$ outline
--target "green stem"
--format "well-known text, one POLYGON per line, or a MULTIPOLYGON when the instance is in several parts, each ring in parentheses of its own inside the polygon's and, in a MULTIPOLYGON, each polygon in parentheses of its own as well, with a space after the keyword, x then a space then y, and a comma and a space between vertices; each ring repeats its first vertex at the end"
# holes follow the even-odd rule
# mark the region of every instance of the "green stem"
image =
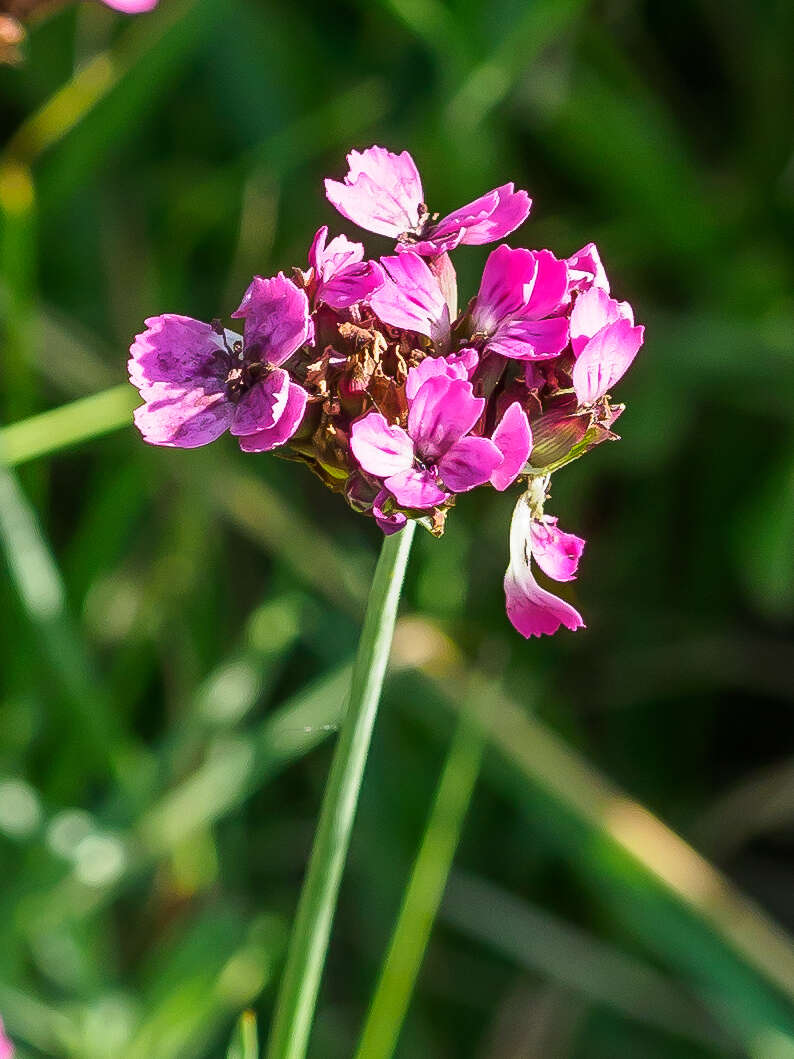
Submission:
POLYGON ((419 851, 414 865, 356 1054, 356 1059, 390 1059, 395 1050, 447 880, 480 767, 485 740, 482 729, 464 712, 460 716, 419 851))
POLYGON ((392 638, 403 578, 416 524, 411 520, 401 532, 384 539, 368 601, 364 625, 352 677, 349 703, 334 755, 309 864, 299 902, 269 1038, 267 1059, 301 1059, 305 1056, 331 928, 392 638))

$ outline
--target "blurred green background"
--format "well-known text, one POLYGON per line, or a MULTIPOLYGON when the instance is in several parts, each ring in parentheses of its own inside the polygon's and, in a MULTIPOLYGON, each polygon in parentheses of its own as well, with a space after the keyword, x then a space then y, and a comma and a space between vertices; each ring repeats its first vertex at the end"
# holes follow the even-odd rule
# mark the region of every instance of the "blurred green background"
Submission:
MULTIPOLYGON (((443 213, 510 179, 534 196, 532 217, 512 241, 565 254, 597 240, 618 297, 633 301, 647 344, 619 391, 622 437, 555 476, 551 511, 589 542, 572 597, 589 629, 526 644, 506 622, 501 585, 513 496, 480 491, 459 501, 442 542, 421 534, 411 559, 392 671, 381 706, 310 1048, 313 1059, 353 1056, 416 853, 426 836, 420 898, 443 884, 445 855, 461 840, 395 1055, 487 1059, 790 1059, 794 1054, 793 750, 794 523, 794 6, 788 0, 583 3, 576 0, 358 0, 346 3, 164 0, 154 14, 127 20, 92 2, 64 8, 31 26, 22 65, 0 67, 0 447, 0 1006, 21 1056, 198 1058, 224 1056, 239 1011, 252 1006, 265 1035, 380 536, 296 464, 242 455, 229 438, 196 453, 148 449, 128 422, 135 395, 124 385, 126 349, 145 316, 172 310, 207 319, 233 310, 250 276, 302 264, 317 225, 355 233, 323 200, 321 177, 345 173, 344 152, 375 142, 414 153, 431 207, 443 213), (441 801, 426 833, 429 809, 444 767, 441 801)), ((463 298, 473 294, 486 249, 462 247, 455 255, 463 298)), ((406 922, 408 943, 423 938, 421 915, 406 922)))

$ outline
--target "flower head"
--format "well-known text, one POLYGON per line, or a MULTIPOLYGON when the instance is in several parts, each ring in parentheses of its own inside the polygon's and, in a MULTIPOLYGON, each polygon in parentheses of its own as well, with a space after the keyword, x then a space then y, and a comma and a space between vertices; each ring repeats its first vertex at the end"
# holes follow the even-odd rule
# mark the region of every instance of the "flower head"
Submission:
POLYGON ((374 145, 362 152, 351 151, 347 158, 349 170, 342 182, 326 179, 326 196, 342 215, 367 230, 398 239, 398 251, 408 250, 427 257, 433 257, 449 251, 461 244, 485 244, 502 238, 520 226, 528 215, 532 203, 525 191, 515 191, 512 182, 491 191, 438 221, 425 204, 421 178, 411 155, 406 150, 398 155, 374 145))

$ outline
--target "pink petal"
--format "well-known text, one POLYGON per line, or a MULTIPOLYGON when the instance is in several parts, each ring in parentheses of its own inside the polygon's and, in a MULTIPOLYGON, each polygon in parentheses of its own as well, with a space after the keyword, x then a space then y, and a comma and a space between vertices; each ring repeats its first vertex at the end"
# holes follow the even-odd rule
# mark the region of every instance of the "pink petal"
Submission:
POLYGON ((569 278, 569 291, 584 291, 594 286, 602 289, 609 293, 610 285, 597 248, 594 243, 589 243, 567 259, 569 278))
POLYGON ((14 1048, 12 1043, 6 1035, 5 1036, 3 1021, 0 1017, 0 1059, 13 1059, 14 1053, 14 1048))
POLYGON ((343 309, 370 299, 372 294, 383 285, 383 273, 376 263, 371 261, 349 263, 340 269, 329 279, 320 283, 315 298, 333 308, 343 309))
POLYGON ((532 556, 547 576, 559 582, 571 581, 575 578, 578 565, 586 543, 584 539, 558 529, 556 517, 544 516, 541 520, 533 519, 530 528, 530 540, 532 556))
POLYGON ((415 509, 428 509, 446 501, 447 495, 436 483, 434 474, 428 470, 421 470, 411 469, 402 471, 385 479, 385 485, 395 498, 400 506, 415 509))
POLYGON ((402 529, 407 522, 407 517, 403 512, 396 510, 385 513, 384 506, 390 498, 388 491, 384 489, 377 494, 373 502, 372 509, 373 517, 384 535, 388 536, 402 529))
POLYGON ((628 319, 621 319, 600 330, 584 347, 574 365, 573 383, 580 405, 589 405, 605 395, 614 384, 621 379, 631 364, 643 342, 644 326, 633 327, 628 319))
POLYGON ((239 307, 231 316, 245 319, 245 342, 247 349, 258 348, 261 359, 272 367, 278 367, 312 337, 312 325, 306 293, 281 273, 275 277, 269 279, 256 276, 247 290, 239 307))
POLYGON ((382 321, 395 327, 411 330, 431 338, 436 345, 445 346, 449 339, 450 321, 449 310, 437 280, 422 258, 414 253, 404 253, 380 259, 385 274, 383 285, 370 297, 370 304, 373 310, 382 321))
POLYGON ((531 251, 536 259, 537 267, 526 304, 520 314, 537 320, 561 309, 567 297, 568 274, 565 262, 556 258, 554 254, 547 250, 531 251))
POLYGON ((280 419, 284 412, 288 397, 290 382, 289 374, 282 369, 275 369, 249 389, 242 397, 234 409, 230 430, 231 435, 242 436, 251 435, 270 428, 280 419))
POLYGON ((446 487, 451 491, 457 493, 468 491, 487 482, 495 471, 503 462, 502 454, 492 440, 482 437, 468 436, 463 438, 451 447, 438 463, 438 472, 446 487))
POLYGON ((147 12, 157 6, 158 0, 102 0, 106 5, 118 11, 130 14, 147 12))
POLYGON ((351 429, 351 448, 354 455, 364 470, 379 477, 387 477, 412 468, 414 460, 414 447, 410 437, 402 428, 396 425, 390 425, 382 414, 377 412, 371 412, 353 423, 351 429))
POLYGON ((459 440, 470 431, 481 415, 485 404, 484 399, 474 397, 471 382, 439 376, 431 378, 420 387, 409 406, 408 432, 413 440, 417 454, 428 462, 436 462, 459 440))
POLYGON ((346 266, 364 260, 364 249, 363 244, 351 241, 344 235, 337 236, 326 246, 328 227, 323 225, 316 233, 309 252, 308 258, 309 266, 314 269, 318 281, 326 281, 342 268, 346 266))
POLYGON ((532 447, 532 434, 528 418, 519 402, 515 401, 507 409, 493 433, 492 440, 502 454, 503 462, 493 471, 490 480, 495 489, 503 491, 516 480, 527 461, 532 447))
MULTIPOLYGON (((175 314, 167 314, 146 319, 147 330, 136 336, 131 347, 128 365, 130 380, 139 390, 143 399, 176 397, 190 389, 198 388, 213 393, 222 389, 227 370, 226 353, 223 338, 207 323, 175 314)), ((230 345, 240 337, 232 332, 225 332, 230 345)))
POLYGON ((406 396, 409 401, 413 400, 422 384, 431 378, 440 376, 452 379, 461 379, 468 380, 478 362, 478 355, 475 349, 467 349, 458 354, 451 354, 444 357, 435 357, 429 356, 409 370, 405 385, 406 396))
POLYGON ((569 333, 568 321, 563 316, 540 320, 515 318, 500 326, 493 337, 486 342, 487 349, 512 359, 546 359, 557 355, 568 345, 569 333))
POLYGON ((241 438, 239 443, 242 451, 254 453, 269 451, 282 445, 292 437, 299 427, 304 415, 308 399, 308 395, 302 387, 290 381, 286 403, 283 412, 272 427, 241 438))
POLYGON ((570 317, 571 342, 574 355, 578 357, 588 340, 609 323, 613 323, 620 319, 627 319, 633 325, 634 321, 632 308, 628 302, 620 302, 611 298, 603 288, 594 286, 577 296, 570 317))
POLYGON ((523 249, 513 249, 503 244, 490 253, 486 262, 472 314, 474 330, 490 335, 494 333, 500 322, 519 312, 525 304, 532 287, 538 267, 535 256, 531 251, 523 249))
POLYGON ((230 423, 233 407, 228 401, 224 392, 209 393, 198 388, 150 401, 134 411, 134 421, 147 443, 169 447, 190 448, 198 447, 214 441, 224 433, 230 423))
MULTIPOLYGON (((531 207, 531 200, 525 190, 515 191, 512 182, 495 189, 496 202, 492 210, 480 220, 463 224, 464 232, 461 243, 472 245, 481 245, 503 238, 519 227, 528 217, 531 207)), ((449 221, 449 217, 444 220, 449 221)))
POLYGON ((364 228, 375 233, 395 237, 417 226, 419 219, 419 207, 424 198, 421 181, 413 159, 407 151, 396 155, 376 145, 362 152, 352 151, 347 157, 349 169, 343 183, 326 178, 325 185, 327 198, 343 216, 364 228))

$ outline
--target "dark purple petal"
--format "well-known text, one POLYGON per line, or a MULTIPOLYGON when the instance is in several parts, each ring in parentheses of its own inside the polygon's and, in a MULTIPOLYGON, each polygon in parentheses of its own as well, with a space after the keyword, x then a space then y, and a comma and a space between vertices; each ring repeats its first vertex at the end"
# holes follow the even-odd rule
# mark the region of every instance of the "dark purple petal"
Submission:
POLYGON ((282 445, 292 437, 299 427, 304 415, 308 399, 308 395, 302 387, 290 381, 287 400, 281 415, 271 428, 240 438, 240 450, 253 453, 269 451, 282 445))
POLYGON ((407 516, 399 510, 384 511, 384 507, 391 498, 387 490, 383 489, 376 496, 372 505, 372 513, 375 520, 384 535, 388 536, 402 529, 407 524, 407 516))
POLYGON ((255 277, 247 290, 239 307, 231 316, 245 319, 245 343, 247 349, 256 349, 262 361, 273 367, 278 367, 311 338, 312 328, 307 295, 281 273, 270 279, 255 277))
POLYGON ((518 401, 514 401, 507 409, 493 433, 492 440, 502 454, 503 461, 492 473, 490 480, 495 489, 502 492, 515 481, 529 458, 532 446, 532 434, 528 418, 518 401))
POLYGON ((407 433, 398 425, 390 425, 382 414, 377 412, 371 412, 354 422, 351 429, 351 448, 354 455, 364 470, 373 475, 384 478, 412 467, 414 460, 414 445, 407 433))
POLYGON ((451 447, 442 458, 438 465, 439 476, 449 490, 456 493, 465 492, 485 483, 503 462, 502 454, 492 440, 482 437, 468 436, 463 438, 451 447))
POLYGON ((471 382, 441 376, 431 378, 420 387, 410 404, 408 423, 408 432, 413 440, 418 455, 428 462, 434 463, 444 455, 448 449, 470 431, 481 415, 485 404, 484 399, 474 397, 471 382))
POLYGON ((429 509, 445 501, 448 495, 436 484, 435 475, 432 471, 427 470, 409 469, 386 478, 384 484, 395 498, 400 506, 415 509, 429 509))
POLYGON ((149 401, 134 411, 134 420, 145 441, 151 444, 183 448, 194 448, 210 443, 222 435, 229 425, 233 406, 229 404, 223 392, 207 393, 200 389, 192 389, 179 394, 149 401))
MULTIPOLYGON (((131 347, 128 365, 130 380, 139 390, 143 399, 176 397, 191 389, 200 389, 209 394, 221 392, 228 368, 223 338, 207 323, 176 314, 166 314, 146 319, 147 330, 136 336, 131 347)), ((230 345, 240 337, 232 332, 226 332, 230 345)))

